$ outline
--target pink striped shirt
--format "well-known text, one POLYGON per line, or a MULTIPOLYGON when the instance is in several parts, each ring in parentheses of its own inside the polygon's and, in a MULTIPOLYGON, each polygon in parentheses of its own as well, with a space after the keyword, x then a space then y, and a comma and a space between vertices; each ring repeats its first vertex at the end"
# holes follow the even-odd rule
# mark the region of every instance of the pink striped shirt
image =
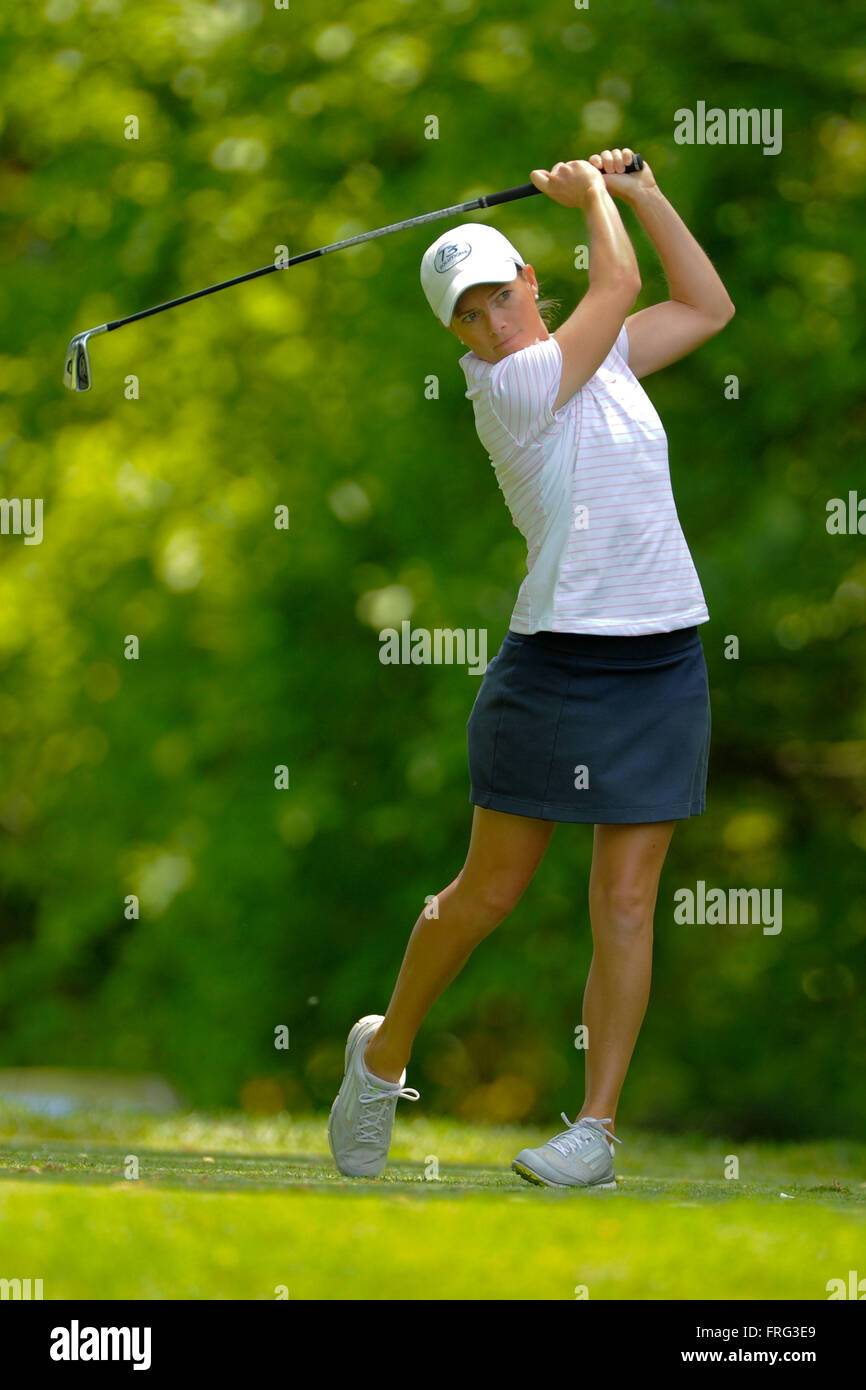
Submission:
POLYGON ((512 631, 529 634, 540 630, 634 636, 689 627, 710 620, 703 593, 679 520, 671 488, 666 434, 655 408, 628 365, 628 339, 625 324, 599 370, 556 413, 552 409, 561 381, 562 353, 553 335, 492 364, 470 352, 460 358, 473 403, 477 433, 487 451, 510 514, 527 543, 527 568, 509 624, 512 631))

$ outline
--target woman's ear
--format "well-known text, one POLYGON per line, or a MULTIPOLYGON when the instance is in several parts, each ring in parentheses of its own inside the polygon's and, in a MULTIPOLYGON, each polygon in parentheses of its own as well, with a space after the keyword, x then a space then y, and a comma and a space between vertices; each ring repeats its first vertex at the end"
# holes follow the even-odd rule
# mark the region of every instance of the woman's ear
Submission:
POLYGON ((526 263, 522 269, 522 274, 533 294, 536 300, 539 296, 539 289, 534 270, 531 264, 526 263))

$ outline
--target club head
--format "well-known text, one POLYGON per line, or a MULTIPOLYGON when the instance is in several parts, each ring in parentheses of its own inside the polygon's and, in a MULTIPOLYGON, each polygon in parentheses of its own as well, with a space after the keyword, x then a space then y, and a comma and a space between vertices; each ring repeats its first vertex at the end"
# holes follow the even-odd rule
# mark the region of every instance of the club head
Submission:
POLYGON ((63 380, 66 387, 71 390, 81 392, 91 389, 92 381, 90 362, 87 344, 90 337, 106 331, 108 325, 103 325, 72 337, 67 350, 63 380))
POLYGON ((67 351, 64 374, 64 384, 68 389, 76 391, 85 391, 91 388, 91 377, 89 357, 87 349, 87 335, 80 335, 73 338, 70 343, 67 351))

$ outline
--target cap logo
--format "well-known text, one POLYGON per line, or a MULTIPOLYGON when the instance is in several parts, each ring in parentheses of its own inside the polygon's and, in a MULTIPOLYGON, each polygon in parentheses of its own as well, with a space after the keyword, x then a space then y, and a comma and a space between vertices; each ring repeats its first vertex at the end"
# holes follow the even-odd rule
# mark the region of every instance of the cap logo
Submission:
POLYGON ((448 243, 439 247, 435 255, 433 264, 436 272, 445 273, 449 271, 458 263, 471 254, 472 248, 469 242, 461 242, 457 243, 448 243))

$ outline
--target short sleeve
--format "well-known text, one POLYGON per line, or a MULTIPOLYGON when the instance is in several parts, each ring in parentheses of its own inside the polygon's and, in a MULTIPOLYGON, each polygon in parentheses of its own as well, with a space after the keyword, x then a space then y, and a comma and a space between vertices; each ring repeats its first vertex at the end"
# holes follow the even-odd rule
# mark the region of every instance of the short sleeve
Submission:
POLYGON ((507 356, 495 365, 489 377, 490 406, 499 421, 517 443, 524 444, 554 421, 553 405, 560 387, 562 371, 562 356, 558 341, 552 336, 507 356))
POLYGON ((620 358, 622 363, 627 366, 629 362, 629 350, 628 335, 625 322, 624 322, 611 351, 611 355, 620 358))

